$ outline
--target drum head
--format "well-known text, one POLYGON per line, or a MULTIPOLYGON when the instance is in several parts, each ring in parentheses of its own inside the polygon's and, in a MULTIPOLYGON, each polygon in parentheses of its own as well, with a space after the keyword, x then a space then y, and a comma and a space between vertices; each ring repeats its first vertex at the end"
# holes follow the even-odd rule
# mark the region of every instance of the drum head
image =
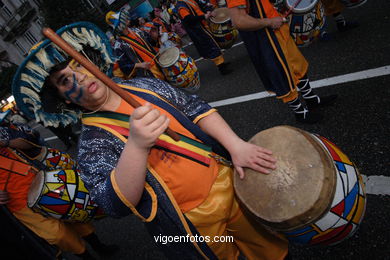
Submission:
POLYGON ((172 47, 163 51, 161 55, 160 55, 158 59, 158 63, 163 67, 167 67, 171 66, 177 61, 179 57, 180 51, 177 47, 172 47))
POLYGON ((42 192, 44 184, 45 179, 45 175, 43 171, 40 171, 35 177, 31 184, 28 194, 28 196, 27 203, 30 208, 34 206, 38 200, 42 192))
POLYGON ((229 13, 228 8, 218 8, 214 10, 215 15, 212 17, 210 17, 210 20, 214 23, 221 24, 219 23, 224 23, 230 20, 230 16, 229 13))
POLYGON ((285 3, 288 9, 292 8, 292 12, 296 14, 301 14, 306 13, 312 10, 316 5, 318 1, 319 0, 301 0, 301 2, 295 7, 294 7, 297 1, 300 1, 298 0, 285 0, 285 3))
POLYGON ((249 169, 245 169, 245 177, 242 181, 237 174, 234 174, 234 187, 239 200, 247 211, 258 221, 275 230, 288 231, 301 227, 319 218, 328 210, 334 197, 336 178, 336 173, 332 159, 321 146, 309 133, 292 127, 284 126, 279 126, 260 132, 249 141, 271 150, 277 161, 277 168, 268 175, 259 173, 249 169))

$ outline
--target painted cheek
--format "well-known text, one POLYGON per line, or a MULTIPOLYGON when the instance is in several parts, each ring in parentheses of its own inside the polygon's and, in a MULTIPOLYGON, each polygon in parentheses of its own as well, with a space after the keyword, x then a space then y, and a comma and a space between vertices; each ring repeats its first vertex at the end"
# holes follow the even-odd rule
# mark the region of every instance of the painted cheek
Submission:
POLYGON ((83 88, 79 86, 78 82, 77 82, 75 74, 73 74, 73 83, 71 89, 70 89, 64 93, 64 94, 66 98, 74 103, 79 104, 81 99, 83 95, 83 88), (75 98, 71 97, 71 94, 75 93, 77 90, 78 89, 79 89, 79 93, 75 98))

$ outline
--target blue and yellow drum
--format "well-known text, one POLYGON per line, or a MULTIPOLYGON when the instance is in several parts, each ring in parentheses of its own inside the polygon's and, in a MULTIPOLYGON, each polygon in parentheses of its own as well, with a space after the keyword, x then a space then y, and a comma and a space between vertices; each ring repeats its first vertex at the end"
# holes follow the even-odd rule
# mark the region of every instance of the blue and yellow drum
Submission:
POLYGON ((76 162, 71 158, 69 154, 61 152, 58 149, 48 148, 45 153, 45 158, 42 162, 48 170, 39 172, 31 184, 28 196, 28 206, 35 211, 44 215, 67 221, 80 222, 87 222, 95 218, 100 218, 104 216, 103 212, 91 199, 89 193, 80 177, 76 162))
POLYGON ((210 30, 213 35, 215 40, 221 49, 228 49, 232 47, 236 40, 238 35, 238 31, 233 26, 228 12, 228 8, 218 8, 213 11, 214 16, 210 18, 209 25, 210 30))
POLYGON ((165 49, 159 56, 158 59, 158 63, 168 82, 172 85, 176 87, 190 92, 194 92, 198 90, 200 86, 200 78, 199 73, 194 60, 189 56, 185 54, 185 52, 180 49, 175 47, 165 49))
MULTIPOLYGON (((324 9, 321 1, 315 0, 302 0, 298 6, 293 9, 292 13, 289 17, 290 31, 292 37, 296 43, 300 47, 304 47, 309 45, 315 39, 320 36, 321 31, 325 24, 326 18, 324 14, 324 9)), ((285 2, 288 8, 292 8, 295 1, 293 0, 286 0, 285 2)))
POLYGON ((270 149, 277 160, 277 168, 268 175, 260 174, 252 170, 246 170, 246 177, 242 181, 235 175, 234 185, 237 196, 250 218, 254 218, 258 223, 267 227, 271 230, 284 234, 290 242, 306 245, 331 245, 336 244, 353 235, 358 228, 363 218, 366 206, 366 198, 363 181, 356 167, 342 151, 334 144, 325 138, 299 129, 287 126, 279 126, 260 132, 249 141, 270 149))

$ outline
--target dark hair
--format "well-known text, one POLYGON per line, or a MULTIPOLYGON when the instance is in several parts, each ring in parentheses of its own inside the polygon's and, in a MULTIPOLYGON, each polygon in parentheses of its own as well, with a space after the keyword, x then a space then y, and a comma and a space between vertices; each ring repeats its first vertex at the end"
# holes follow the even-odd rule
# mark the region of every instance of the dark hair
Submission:
POLYGON ((134 19, 130 20, 130 27, 139 27, 140 25, 138 19, 134 19))
POLYGON ((42 102, 42 107, 45 112, 52 113, 62 113, 64 109, 73 110, 81 110, 81 107, 73 103, 69 104, 66 103, 64 98, 59 94, 58 89, 54 86, 50 80, 50 76, 54 73, 62 70, 66 68, 70 62, 71 58, 65 61, 55 65, 49 72, 49 76, 46 77, 45 81, 41 90, 39 94, 42 102))
MULTIPOLYGON (((42 105, 44 111, 50 113, 61 113, 65 110, 76 110, 83 111, 84 108, 76 104, 72 103, 68 104, 65 102, 65 98, 61 96, 56 86, 54 86, 50 80, 50 76, 54 73, 62 70, 66 68, 73 57, 69 57, 66 61, 60 63, 53 66, 49 72, 49 76, 46 77, 45 81, 40 94, 42 105)), ((87 57, 91 62, 97 65, 105 63, 99 51, 90 46, 82 44, 82 52, 83 56, 87 57)))

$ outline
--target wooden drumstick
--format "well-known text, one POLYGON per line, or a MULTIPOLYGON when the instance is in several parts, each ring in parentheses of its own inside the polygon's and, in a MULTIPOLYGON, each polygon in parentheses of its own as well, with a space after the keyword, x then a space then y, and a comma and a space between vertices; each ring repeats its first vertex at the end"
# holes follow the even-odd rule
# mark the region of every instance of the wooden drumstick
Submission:
MULTIPOLYGON (((91 62, 78 52, 64 40, 51 29, 49 28, 43 28, 42 33, 65 52, 78 62, 85 68, 123 99, 134 108, 141 106, 139 102, 130 96, 127 92, 122 89, 110 78, 102 72, 99 69, 96 65, 91 62)), ((168 127, 166 130, 167 135, 176 141, 179 141, 180 139, 179 135, 168 127)))
POLYGON ((294 8, 295 9, 297 7, 302 0, 297 0, 293 6, 289 8, 289 10, 285 13, 284 18, 285 18, 290 15, 294 8))

